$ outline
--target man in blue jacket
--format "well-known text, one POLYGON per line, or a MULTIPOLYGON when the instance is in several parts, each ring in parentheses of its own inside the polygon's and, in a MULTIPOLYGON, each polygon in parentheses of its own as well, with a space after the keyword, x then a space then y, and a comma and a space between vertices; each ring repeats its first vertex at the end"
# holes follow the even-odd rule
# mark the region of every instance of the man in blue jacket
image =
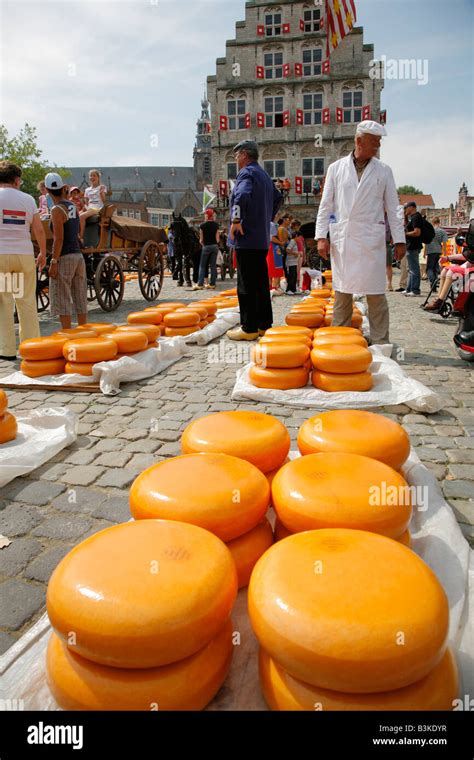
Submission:
POLYGON ((234 147, 234 153, 239 170, 230 201, 230 237, 236 247, 238 279, 237 291, 240 309, 241 327, 228 331, 227 336, 233 340, 254 340, 272 326, 273 318, 268 278, 267 257, 270 241, 270 225, 284 199, 268 175, 258 163, 259 154, 257 144, 249 140, 244 140, 234 147))

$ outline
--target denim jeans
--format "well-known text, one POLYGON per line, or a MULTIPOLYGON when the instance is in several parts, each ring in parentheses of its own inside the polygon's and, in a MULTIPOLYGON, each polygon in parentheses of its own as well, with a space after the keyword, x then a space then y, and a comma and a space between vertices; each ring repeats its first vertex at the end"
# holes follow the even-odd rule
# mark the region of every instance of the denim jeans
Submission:
POLYGON ((418 249, 413 251, 407 251, 406 255, 409 273, 408 277, 407 292, 412 292, 418 294, 420 293, 420 285, 421 277, 420 272, 419 255, 420 253, 418 249))
POLYGON ((433 283, 440 273, 439 260, 441 253, 431 253, 427 255, 427 275, 431 285, 433 285, 433 283))
POLYGON ((200 264, 198 284, 201 286, 204 285, 204 279, 207 277, 208 267, 210 267, 211 275, 210 284, 215 286, 217 277, 217 269, 216 265, 218 250, 217 244, 213 245, 209 245, 202 248, 200 264))

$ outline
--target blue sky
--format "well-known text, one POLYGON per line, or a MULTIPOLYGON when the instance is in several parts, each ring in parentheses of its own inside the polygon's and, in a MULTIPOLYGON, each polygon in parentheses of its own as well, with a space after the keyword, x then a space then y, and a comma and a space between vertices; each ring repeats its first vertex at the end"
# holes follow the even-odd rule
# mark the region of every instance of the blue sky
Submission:
MULTIPOLYGON (((26 0, 0 0, 2 16, 1 63, 2 67, 1 120, 13 134, 27 121, 38 128, 39 143, 49 161, 65 165, 190 165, 201 95, 207 75, 215 72, 215 58, 225 55, 225 40, 235 36, 235 22, 244 18, 244 0, 70 0, 43 0, 33 3, 26 0)), ((375 57, 427 59, 429 79, 425 86, 406 80, 386 81, 381 103, 388 113, 387 136, 381 158, 391 164, 398 184, 411 183, 432 194, 438 206, 454 201, 463 180, 474 195, 473 162, 473 72, 472 47, 474 0, 357 0, 358 24, 365 27, 364 42, 375 44, 375 57)))

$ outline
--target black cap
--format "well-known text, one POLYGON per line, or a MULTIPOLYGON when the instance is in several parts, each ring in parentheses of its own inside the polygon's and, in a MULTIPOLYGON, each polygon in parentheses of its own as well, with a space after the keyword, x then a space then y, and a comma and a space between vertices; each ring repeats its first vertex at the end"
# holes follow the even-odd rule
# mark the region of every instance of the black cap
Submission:
POLYGON ((412 201, 411 201, 404 203, 404 209, 407 209, 411 207, 417 207, 417 206, 416 202, 412 201))
POLYGON ((258 159, 259 151, 258 146, 256 142, 251 140, 243 140, 236 145, 233 149, 233 153, 237 153, 235 152, 242 150, 248 151, 249 155, 253 155, 258 159))

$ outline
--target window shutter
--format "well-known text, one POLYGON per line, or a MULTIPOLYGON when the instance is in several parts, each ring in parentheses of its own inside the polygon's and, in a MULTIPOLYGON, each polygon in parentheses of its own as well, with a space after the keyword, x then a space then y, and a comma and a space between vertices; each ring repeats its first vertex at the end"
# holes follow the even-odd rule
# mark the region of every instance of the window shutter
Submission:
POLYGON ((284 112, 283 113, 283 125, 285 126, 289 126, 290 124, 290 111, 288 110, 284 112))
POLYGON ((257 35, 260 36, 264 36, 265 34, 265 29, 264 25, 257 25, 257 35))
POLYGON ((329 124, 330 122, 330 110, 328 107, 323 109, 322 116, 323 124, 329 124))
POLYGON ((363 107, 362 112, 362 118, 363 120, 367 120, 371 118, 371 106, 369 105, 367 105, 363 107))
POLYGON ((256 75, 257 79, 263 79, 264 77, 264 67, 262 66, 257 66, 256 69, 256 75))
POLYGON ((296 109, 296 121, 297 125, 303 125, 304 123, 304 117, 303 110, 301 109, 296 109))
POLYGON ((225 180, 221 180, 219 183, 219 193, 221 197, 226 197, 228 193, 228 182, 225 180))
POLYGON ((222 114, 219 118, 219 129, 223 131, 228 130, 228 117, 222 114))
POLYGON ((287 63, 283 65, 283 76, 285 77, 289 77, 290 75, 291 70, 290 65, 291 64, 287 63))
POLYGON ((322 73, 325 74, 329 74, 330 72, 330 58, 326 59, 322 62, 322 73))
POLYGON ((300 19, 299 24, 300 26, 300 30, 304 32, 305 26, 304 20, 302 19, 300 19))
POLYGON ((285 23, 282 28, 283 34, 289 34, 291 30, 290 24, 289 23, 285 23))
POLYGON ((301 195, 303 190, 303 178, 299 176, 295 176, 295 193, 299 195, 301 195))
POLYGON ((251 115, 250 113, 246 113, 245 116, 245 127, 246 129, 250 129, 251 125, 251 115))
POLYGON ((257 127, 259 128, 263 128, 265 124, 265 118, 264 113, 258 112, 257 115, 257 127))
POLYGON ((343 109, 339 107, 337 108, 336 109, 336 122, 339 123, 343 123, 343 109))
POLYGON ((302 63, 295 63, 295 76, 302 76, 303 72, 303 67, 302 63))

